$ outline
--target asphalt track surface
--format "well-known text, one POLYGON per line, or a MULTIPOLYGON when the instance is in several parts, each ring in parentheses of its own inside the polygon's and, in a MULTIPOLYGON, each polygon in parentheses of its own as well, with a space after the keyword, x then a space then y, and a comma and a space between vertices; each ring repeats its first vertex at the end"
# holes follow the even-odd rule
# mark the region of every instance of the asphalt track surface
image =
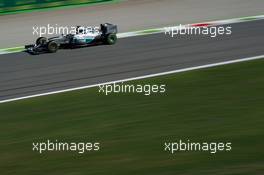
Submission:
POLYGON ((264 4, 264 0, 123 0, 122 2, 118 3, 92 6, 68 9, 64 9, 52 11, 36 12, 2 16, 0 16, 0 32, 1 30, 0 48, 5 48, 19 46, 33 41, 38 36, 33 34, 33 27, 46 26, 49 24, 52 26, 67 26, 69 27, 79 25, 97 26, 101 23, 108 22, 117 24, 120 32, 126 32, 151 28, 156 28, 168 26, 175 26, 181 24, 188 24, 208 21, 243 17, 246 16, 263 15, 264 4))
POLYGON ((60 50, 54 54, 29 55, 28 53, 20 53, 0 55, 0 100, 2 100, 24 96, 82 86, 117 80, 161 72, 225 61, 264 54, 264 20, 235 24, 232 25, 232 35, 215 38, 211 38, 207 36, 185 36, 172 38, 163 34, 158 34, 120 39, 116 45, 110 46, 100 46, 84 48, 64 50, 60 50))

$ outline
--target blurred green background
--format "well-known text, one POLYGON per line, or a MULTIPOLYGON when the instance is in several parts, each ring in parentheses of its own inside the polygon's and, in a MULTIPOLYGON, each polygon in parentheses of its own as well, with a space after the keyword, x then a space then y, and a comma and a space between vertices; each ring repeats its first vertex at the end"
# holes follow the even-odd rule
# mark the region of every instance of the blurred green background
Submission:
POLYGON ((155 94, 151 96, 145 96, 141 94, 112 94, 107 96, 99 93, 98 88, 94 88, 2 104, 0 104, 0 174, 39 175, 169 175, 263 175, 264 169, 264 112, 263 108, 264 96, 264 59, 256 61, 229 65, 207 69, 193 71, 131 82, 137 84, 167 84, 167 90, 165 94, 155 94), (32 151, 32 142, 42 142, 48 139, 70 142, 101 142, 101 148, 100 152, 92 152, 81 154, 74 152, 46 152, 42 154, 32 151), (193 142, 232 142, 232 151, 213 154, 206 152, 178 152, 172 155, 164 151, 164 142, 174 142, 180 139, 185 141, 189 139, 193 142))
POLYGON ((96 3, 112 1, 113 0, 0 0, 0 13, 2 13, 18 11, 28 10, 45 8, 56 7, 70 5, 74 5, 96 3))

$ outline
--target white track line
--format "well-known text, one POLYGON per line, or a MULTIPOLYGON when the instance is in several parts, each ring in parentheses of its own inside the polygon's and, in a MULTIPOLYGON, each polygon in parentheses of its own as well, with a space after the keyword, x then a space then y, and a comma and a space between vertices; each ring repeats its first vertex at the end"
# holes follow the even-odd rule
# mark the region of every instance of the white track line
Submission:
POLYGON ((245 58, 222 62, 209 64, 205 65, 192 67, 186 68, 170 71, 153 74, 146 75, 142 76, 134 77, 121 80, 112 81, 99 84, 97 84, 85 86, 73 88, 62 90, 44 93, 33 95, 21 97, 10 99, 0 101, 0 103, 5 103, 15 101, 32 98, 37 97, 45 96, 49 95, 56 94, 73 91, 91 88, 96 87, 100 85, 103 85, 117 83, 130 81, 137 80, 154 77, 166 75, 183 72, 195 70, 208 68, 213 67, 230 64, 248 61, 264 58, 264 55, 260 55, 258 56, 257 56, 245 58))

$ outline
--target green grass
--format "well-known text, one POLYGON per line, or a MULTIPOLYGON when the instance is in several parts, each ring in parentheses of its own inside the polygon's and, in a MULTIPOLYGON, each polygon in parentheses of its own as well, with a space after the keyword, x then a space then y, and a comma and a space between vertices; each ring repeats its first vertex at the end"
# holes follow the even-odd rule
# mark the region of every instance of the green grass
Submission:
POLYGON ((97 0, 95 1, 87 2, 68 4, 60 4, 56 6, 46 6, 45 8, 45 5, 34 6, 30 5, 28 9, 19 9, 22 7, 15 7, 8 10, 4 9, 5 8, 0 9, 0 16, 3 15, 8 15, 24 13, 39 12, 57 10, 66 9, 82 7, 89 6, 97 5, 102 4, 106 4, 117 3, 121 1, 122 0, 97 0))
POLYGON ((98 93, 98 89, 96 88, 36 98, 4 104, 0 104, 0 166, 1 174, 37 175, 88 175, 181 175, 259 175, 264 173, 264 64, 264 60, 254 61, 188 72, 138 81, 132 83, 155 83, 167 85, 167 94, 148 96, 137 94, 115 94, 107 96, 98 93), (101 151, 80 155, 73 152, 53 152, 41 154, 32 151, 32 142, 45 141, 45 139, 82 142, 97 141, 101 143, 101 151), (185 140, 189 139, 195 142, 212 141, 232 142, 232 152, 220 152, 214 155, 206 152, 182 152, 171 155, 164 151, 163 145, 165 141, 177 141, 180 139, 185 140))

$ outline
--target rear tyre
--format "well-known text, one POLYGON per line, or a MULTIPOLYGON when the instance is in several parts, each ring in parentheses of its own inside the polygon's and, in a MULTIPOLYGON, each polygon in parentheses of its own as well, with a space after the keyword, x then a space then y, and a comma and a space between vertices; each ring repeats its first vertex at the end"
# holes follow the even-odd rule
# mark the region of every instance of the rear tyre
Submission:
POLYGON ((105 43, 109 45, 112 45, 116 43, 117 42, 117 38, 116 34, 110 34, 108 35, 107 35, 105 43))
POLYGON ((57 52, 57 51, 59 47, 57 43, 53 41, 50 41, 47 45, 48 52, 53 53, 57 52))
POLYGON ((47 42, 47 38, 43 37, 39 37, 36 41, 36 45, 45 45, 47 42))

